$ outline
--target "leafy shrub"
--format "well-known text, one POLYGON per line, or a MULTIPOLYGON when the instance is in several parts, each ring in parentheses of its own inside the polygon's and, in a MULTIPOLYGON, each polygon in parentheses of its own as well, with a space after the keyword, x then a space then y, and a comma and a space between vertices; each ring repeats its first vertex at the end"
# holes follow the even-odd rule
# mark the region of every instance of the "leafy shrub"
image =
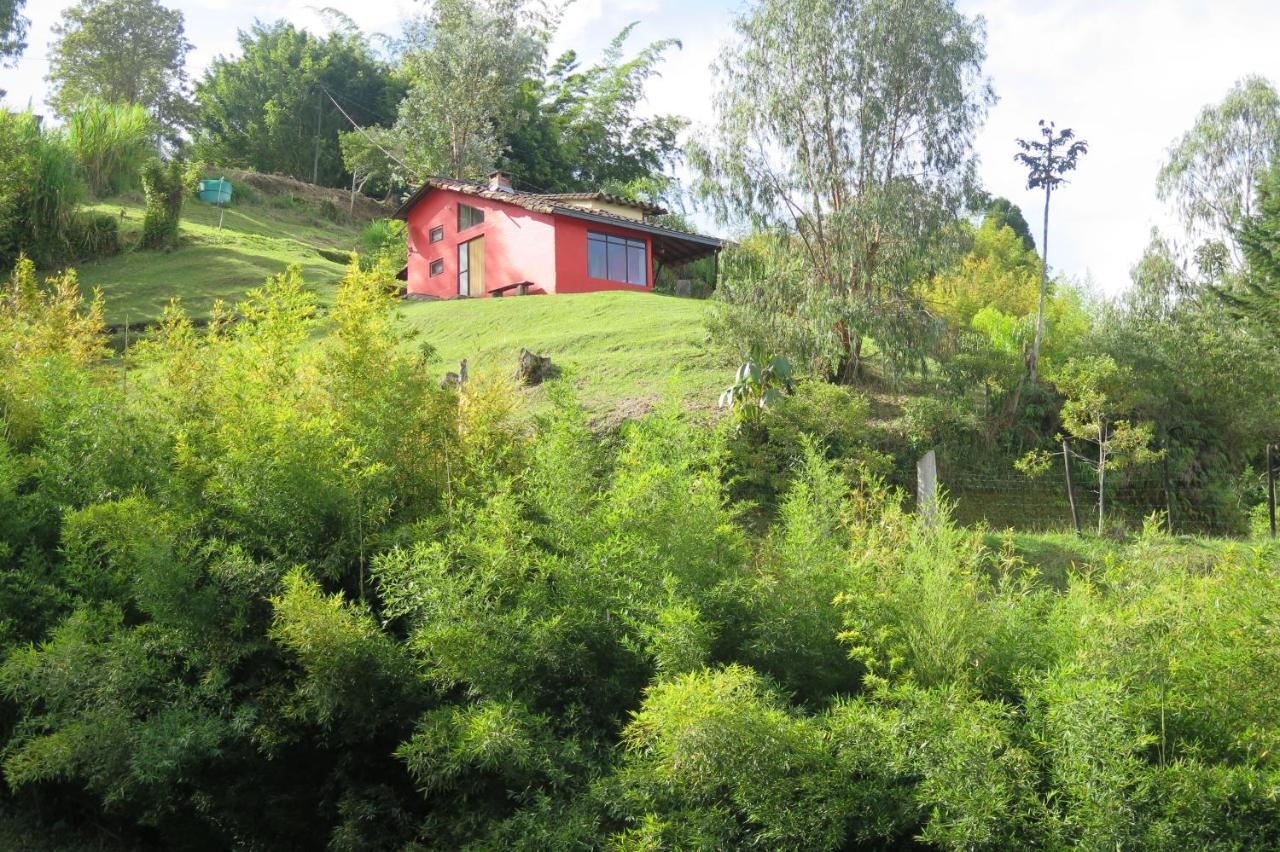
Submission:
POLYGON ((922 523, 874 476, 852 475, 849 459, 865 455, 866 403, 845 389, 802 385, 764 418, 765 437, 751 447, 780 475, 774 514, 752 513, 730 497, 739 466, 730 430, 701 428, 668 406, 600 437, 566 385, 552 384, 531 429, 510 386, 476 377, 457 390, 433 382, 376 273, 352 266, 325 316, 294 268, 200 330, 175 306, 130 356, 132 371, 108 370, 100 301, 85 301, 71 273, 41 283, 23 259, 0 302, 0 734, 4 812, 110 828, 124 846, 372 849, 441 848, 847 849, 1276 848, 1280 841, 1280 644, 1278 551, 1270 543, 1183 543, 1153 529, 1132 542, 990 541, 939 516, 922 523), (1073 568, 1051 588, 1015 548, 1062 547, 1073 568))
POLYGON ((187 196, 194 191, 201 169, 198 164, 189 164, 177 159, 168 161, 154 160, 147 164, 143 171, 142 180, 146 201, 146 207, 141 244, 143 248, 158 249, 170 248, 177 243, 182 208, 187 196))
POLYGON ((401 221, 392 219, 380 219, 369 222, 361 232, 359 240, 359 250, 362 268, 371 269, 381 264, 398 271, 406 265, 408 257, 407 224, 401 221))
POLYGON ((98 100, 90 100, 81 104, 67 119, 67 138, 82 176, 95 196, 117 195, 140 186, 141 171, 146 162, 155 156, 155 128, 145 108, 138 104, 110 103, 98 100))
POLYGON ((794 477, 807 442, 815 446, 824 458, 838 460, 851 481, 860 472, 882 474, 887 468, 885 460, 871 445, 871 431, 868 425, 870 407, 866 399, 852 389, 819 381, 805 380, 796 385, 794 393, 776 398, 772 404, 763 409, 751 427, 740 430, 729 442, 729 468, 735 484, 735 496, 752 501, 766 508, 773 507, 794 477))
POLYGON ((120 252, 119 221, 116 216, 105 213, 80 213, 73 219, 69 235, 70 252, 78 259, 90 260, 112 256, 120 252))

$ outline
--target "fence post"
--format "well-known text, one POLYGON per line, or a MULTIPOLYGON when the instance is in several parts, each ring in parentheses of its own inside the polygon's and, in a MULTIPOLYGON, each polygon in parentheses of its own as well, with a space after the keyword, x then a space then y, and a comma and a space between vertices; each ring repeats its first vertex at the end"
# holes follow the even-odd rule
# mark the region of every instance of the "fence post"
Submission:
POLYGON ((1167 441, 1162 441, 1161 446, 1163 458, 1162 463, 1165 495, 1166 499, 1166 523, 1170 536, 1175 534, 1173 509, 1174 505, 1173 489, 1169 466, 1169 450, 1167 441))
POLYGON ((1277 533, 1276 512, 1276 479, 1272 444, 1266 444, 1266 458, 1268 493, 1268 504, 1270 528, 1270 535, 1274 539, 1277 533))
POLYGON ((917 511, 923 518, 926 526, 932 527, 936 524, 938 511, 936 455, 934 451, 930 449, 917 463, 917 511))
POLYGON ((1073 524, 1076 534, 1080 534, 1081 529, 1077 506, 1075 500, 1071 472, 1070 460, 1071 454, 1069 439, 1064 438, 1062 442, 1066 488, 1069 501, 1073 524))

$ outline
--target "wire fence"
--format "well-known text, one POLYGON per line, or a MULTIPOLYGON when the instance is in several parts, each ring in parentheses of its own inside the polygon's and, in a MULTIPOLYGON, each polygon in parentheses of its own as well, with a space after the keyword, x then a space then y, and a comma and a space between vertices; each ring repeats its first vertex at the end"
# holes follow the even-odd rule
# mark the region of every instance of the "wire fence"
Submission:
POLYGON ((1174 534, 1243 535, 1265 533, 1268 525, 1268 478, 1264 470, 1247 488, 1236 483, 1185 487, 1170 479, 1166 470, 1157 464, 1141 470, 1108 470, 1101 491, 1094 469, 1082 466, 1072 469, 1069 489, 1066 471, 1060 456, 1055 466, 1041 476, 1029 476, 1015 470, 1004 472, 966 470, 956 463, 937 462, 937 487, 957 523, 1032 531, 1101 531, 1106 534, 1135 532, 1154 520, 1174 534))

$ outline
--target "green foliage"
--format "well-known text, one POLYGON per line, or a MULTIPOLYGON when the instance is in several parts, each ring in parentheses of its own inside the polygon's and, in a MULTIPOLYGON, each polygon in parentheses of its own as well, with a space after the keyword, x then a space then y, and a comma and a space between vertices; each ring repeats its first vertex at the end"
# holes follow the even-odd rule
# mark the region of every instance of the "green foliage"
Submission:
POLYGON ((1271 81, 1258 76, 1249 76, 1237 81, 1221 102, 1204 107, 1192 128, 1174 143, 1157 179, 1157 190, 1162 200, 1172 202, 1192 237, 1221 247, 1229 255, 1232 265, 1238 267, 1241 257, 1232 240, 1246 219, 1255 213, 1255 190, 1262 177, 1280 153, 1280 97, 1271 81))
POLYGON ((1131 406, 1133 377, 1124 370, 1109 355, 1068 360, 1053 379, 1066 397, 1061 412, 1063 427, 1072 437, 1093 443, 1096 448, 1096 461, 1092 463, 1098 480, 1098 533, 1102 534, 1104 526, 1107 472, 1112 469, 1149 464, 1161 455, 1151 449, 1154 426, 1150 423, 1132 423, 1121 415, 1131 406))
POLYGON ((53 26, 49 78, 55 87, 51 102, 60 115, 69 116, 93 101, 140 106, 150 114, 168 141, 177 142, 180 132, 190 121, 185 59, 192 46, 185 37, 183 12, 166 7, 156 0, 80 0, 62 11, 61 20, 53 26))
POLYGON ((606 191, 659 204, 676 194, 673 180, 664 171, 679 155, 677 137, 688 121, 675 115, 638 116, 647 82, 655 76, 668 52, 681 46, 679 40, 665 39, 647 45, 632 57, 624 56, 624 47, 636 25, 632 23, 613 38, 596 64, 583 69, 578 55, 572 50, 557 58, 543 76, 524 80, 515 96, 516 120, 506 135, 506 150, 500 165, 531 186, 547 191, 606 191))
POLYGON ((189 195, 193 193, 202 169, 200 164, 175 159, 170 161, 153 160, 147 164, 142 173, 142 183, 146 201, 146 210, 141 241, 141 247, 151 249, 165 249, 174 247, 178 241, 179 227, 183 205, 189 195))
POLYGON ((781 356, 766 357, 758 354, 738 368, 734 383, 721 395, 719 403, 721 408, 731 408, 745 426, 751 427, 757 424, 767 408, 780 402, 785 394, 791 389, 793 372, 790 363, 781 356))
POLYGON ((1280 328, 1280 299, 1277 295, 1280 291, 1280 158, 1276 164, 1258 183, 1256 204, 1257 214, 1244 220, 1238 238, 1246 263, 1246 275, 1238 288, 1217 291, 1234 315, 1258 325, 1273 337, 1280 328))
POLYGON ((986 227, 990 222, 996 229, 1007 227, 1022 241, 1023 246, 1027 251, 1036 252, 1036 246, 1030 227, 1018 206, 1006 198, 1000 197, 993 200, 986 209, 982 225, 986 227))
POLYGON ((534 5, 521 0, 447 0, 433 4, 429 12, 410 21, 406 28, 401 73, 411 84, 398 109, 395 129, 402 142, 406 162, 416 175, 441 175, 465 179, 481 178, 495 166, 503 148, 502 133, 515 120, 515 96, 523 81, 540 69, 553 26, 534 5))
POLYGON ((730 438, 727 464, 736 497, 754 502, 765 509, 771 509, 786 492, 807 447, 811 447, 824 458, 838 463, 850 482, 867 473, 884 473, 884 459, 868 446, 872 439, 868 401, 853 390, 814 380, 803 380, 795 384, 793 392, 777 399, 739 427, 730 438))
POLYGON ((152 120, 144 108, 138 104, 110 103, 98 100, 88 100, 75 108, 68 117, 66 124, 67 140, 74 154, 81 175, 95 196, 117 195, 139 187, 142 166, 155 155, 153 142, 154 134, 152 120))
POLYGON ((283 20, 271 24, 257 23, 238 34, 240 56, 217 58, 194 89, 198 110, 195 146, 198 156, 207 161, 285 175, 326 186, 349 185, 353 168, 345 163, 339 137, 352 126, 330 99, 330 95, 360 126, 376 124, 392 113, 404 90, 358 32, 339 28, 322 39, 283 20))
POLYGON ((35 117, 28 112, 0 114, 0 264, 0 268, 11 269, 21 253, 29 256, 42 266, 50 266, 67 258, 70 234, 79 204, 84 199, 85 187, 78 174, 74 157, 64 137, 58 132, 43 133, 35 117))
POLYGON ((121 249, 118 217, 105 213, 80 213, 72 221, 68 239, 70 253, 78 259, 97 260, 118 254, 121 249))
MULTIPOLYGON (((326 313, 293 268, 199 328, 176 306, 120 363, 106 346, 101 303, 82 299, 72 273, 42 283, 24 259, 0 302, 0 762, 6 779, 0 807, 28 822, 107 827, 123 846, 378 849, 447 848, 936 848, 1270 848, 1277 845, 1280 732, 1280 579, 1273 545, 1177 541, 1152 527, 1132 542, 1005 539, 955 527, 945 508, 924 524, 868 470, 883 464, 869 441, 869 402, 845 388, 807 380, 763 410, 755 433, 700 425, 670 403, 606 432, 565 384, 551 384, 546 408, 523 420, 512 387, 475 373, 461 389, 440 388, 387 290, 385 268, 350 267, 326 313), (751 513, 734 491, 756 465, 769 470, 770 511, 751 513), (1055 552, 1052 578, 1031 565, 1036 547, 1055 552)), ((1091 424, 1142 408, 1142 389, 1117 359, 1065 360, 1066 421, 1091 424)))
POLYGON ((716 65, 721 79, 714 126, 690 145, 690 157, 699 174, 698 190, 722 220, 784 230, 793 240, 801 273, 799 288, 768 275, 747 283, 737 303, 765 324, 795 323, 830 362, 831 372, 846 381, 861 377, 863 337, 873 337, 888 360, 900 368, 920 359, 930 339, 909 296, 913 284, 947 263, 953 247, 955 219, 972 187, 971 141, 994 97, 980 69, 986 53, 982 23, 959 12, 950 0, 848 3, 825 0, 765 0, 747 9, 735 23, 738 40, 716 65))
POLYGON ((360 262, 363 267, 370 268, 380 265, 386 265, 393 273, 397 272, 407 264, 408 251, 407 226, 403 221, 392 219, 380 219, 369 222, 361 232, 359 238, 360 262))
POLYGON ((30 21, 21 13, 27 0, 0 0, 0 55, 6 63, 11 62, 23 52, 26 46, 25 38, 30 21))

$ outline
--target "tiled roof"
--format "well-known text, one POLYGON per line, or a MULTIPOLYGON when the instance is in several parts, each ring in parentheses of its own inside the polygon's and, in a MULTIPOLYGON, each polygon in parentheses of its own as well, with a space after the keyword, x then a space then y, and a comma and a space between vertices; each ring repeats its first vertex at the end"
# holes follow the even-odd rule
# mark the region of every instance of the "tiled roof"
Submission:
POLYGON ((593 193, 560 193, 538 194, 537 197, 559 202, 588 201, 598 201, 634 209, 648 215, 663 215, 669 211, 659 206, 612 194, 601 192, 593 193))
POLYGON ((597 200, 629 206, 642 211, 658 214, 667 212, 661 208, 606 193, 578 193, 542 194, 519 191, 492 190, 486 185, 454 179, 434 177, 427 179, 421 187, 404 201, 394 214, 394 218, 407 220, 409 212, 433 189, 445 189, 476 197, 507 203, 535 212, 546 214, 561 214, 607 222, 679 239, 690 239, 702 244, 720 248, 724 241, 667 225, 660 225, 633 219, 572 202, 587 200, 597 200))
POLYGON ((601 192, 589 193, 531 193, 518 190, 507 191, 490 189, 487 185, 454 179, 433 177, 427 179, 422 188, 409 197, 396 213, 400 219, 431 189, 447 189, 479 197, 508 202, 535 212, 551 213, 557 207, 577 201, 597 201, 631 208, 650 215, 660 215, 668 212, 661 207, 621 196, 601 192))

